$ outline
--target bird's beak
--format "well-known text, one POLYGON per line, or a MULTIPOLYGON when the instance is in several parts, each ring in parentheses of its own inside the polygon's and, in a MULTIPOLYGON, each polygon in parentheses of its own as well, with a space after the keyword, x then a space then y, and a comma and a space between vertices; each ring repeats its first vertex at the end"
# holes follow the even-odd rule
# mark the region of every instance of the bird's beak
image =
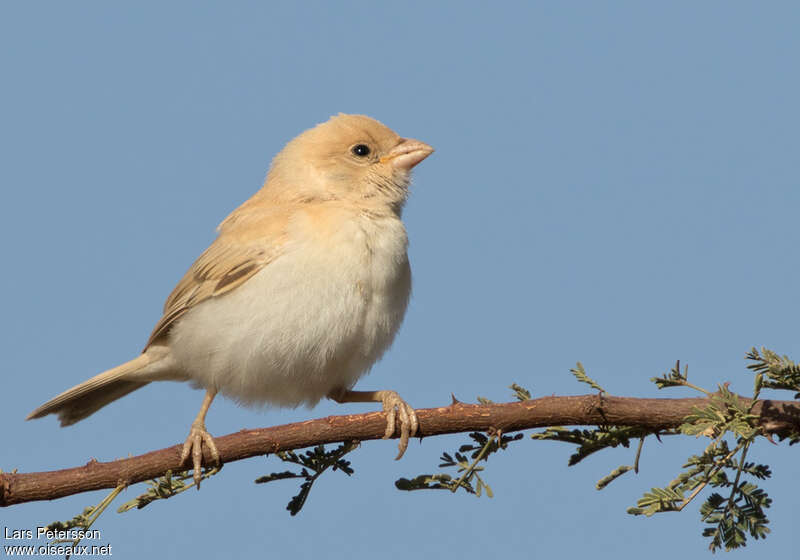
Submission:
POLYGON ((412 139, 401 139, 401 142, 385 155, 380 158, 381 163, 391 162, 393 167, 401 170, 408 171, 430 155, 435 150, 430 146, 420 141, 412 139))

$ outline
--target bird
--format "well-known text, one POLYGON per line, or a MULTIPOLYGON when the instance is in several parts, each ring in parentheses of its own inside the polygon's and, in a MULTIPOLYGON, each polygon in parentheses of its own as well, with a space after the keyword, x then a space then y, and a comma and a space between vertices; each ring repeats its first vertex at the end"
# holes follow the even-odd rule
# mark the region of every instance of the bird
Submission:
POLYGON ((274 158, 261 188, 219 224, 216 239, 195 261, 171 293, 141 355, 70 388, 32 411, 27 420, 56 414, 62 427, 73 424, 153 381, 182 381, 206 392, 181 450, 181 466, 191 458, 194 482, 200 488, 204 445, 217 465, 221 457, 204 421, 217 393, 246 406, 312 407, 326 397, 338 402, 380 402, 388 417, 384 438, 391 438, 400 422, 397 460, 403 456, 419 425, 415 411, 394 390, 354 391, 355 384, 389 348, 404 318, 411 291, 411 271, 407 252, 408 236, 401 215, 410 190, 411 170, 434 151, 427 143, 400 136, 380 122, 364 115, 340 114, 297 135, 274 158))

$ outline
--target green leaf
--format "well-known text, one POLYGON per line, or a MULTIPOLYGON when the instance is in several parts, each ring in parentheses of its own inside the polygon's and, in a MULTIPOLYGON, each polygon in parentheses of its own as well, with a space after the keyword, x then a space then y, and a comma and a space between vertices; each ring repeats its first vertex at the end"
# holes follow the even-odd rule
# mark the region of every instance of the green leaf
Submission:
POLYGON ((595 381, 588 376, 581 362, 577 362, 576 367, 571 369, 570 371, 580 382, 585 383, 589 385, 593 388, 601 392, 605 393, 606 391, 595 381))
POLYGON ((633 470, 633 466, 623 465, 612 471, 609 475, 608 475, 599 480, 596 485, 596 490, 602 490, 609 484, 622 475, 631 470, 633 470))
POLYGON ((359 441, 349 441, 330 451, 326 451, 324 445, 319 445, 300 454, 290 451, 284 451, 274 454, 283 461, 303 467, 300 472, 285 471, 274 473, 260 477, 255 480, 258 485, 278 480, 300 478, 305 481, 301 484, 298 494, 292 497, 286 507, 292 516, 300 512, 307 500, 314 483, 328 469, 341 471, 349 476, 354 473, 349 461, 342 459, 345 455, 356 449, 359 445, 359 441))
POLYGON ((519 401, 525 401, 531 399, 531 395, 530 391, 516 383, 511 383, 513 384, 509 387, 514 393, 515 398, 519 401))

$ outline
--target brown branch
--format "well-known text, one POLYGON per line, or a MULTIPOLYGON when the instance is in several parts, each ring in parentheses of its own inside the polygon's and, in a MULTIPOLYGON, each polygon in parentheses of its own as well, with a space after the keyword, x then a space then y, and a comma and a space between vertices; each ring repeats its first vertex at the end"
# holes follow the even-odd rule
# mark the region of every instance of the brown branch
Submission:
MULTIPOLYGON (((676 428, 693 407, 708 404, 708 398, 656 399, 584 395, 564 397, 546 397, 520 402, 485 405, 462 404, 456 401, 450 406, 417 410, 420 436, 424 437, 451 433, 501 429, 505 433, 538 427, 576 425, 603 425, 636 426, 652 430, 676 428)), ((31 473, 0 473, 0 507, 31 501, 55 499, 78 493, 140 482, 162 476, 167 470, 178 471, 186 468, 179 463, 181 445, 177 445, 138 456, 103 463, 93 459, 84 466, 55 471, 31 473)), ((230 462, 274 452, 343 441, 380 439, 385 431, 386 416, 382 411, 365 414, 334 416, 268 428, 246 430, 215 438, 222 462, 230 462)), ((779 434, 800 431, 800 404, 790 401, 762 400, 753 409, 766 433, 779 434)), ((204 459, 208 463, 211 459, 207 452, 204 459)))

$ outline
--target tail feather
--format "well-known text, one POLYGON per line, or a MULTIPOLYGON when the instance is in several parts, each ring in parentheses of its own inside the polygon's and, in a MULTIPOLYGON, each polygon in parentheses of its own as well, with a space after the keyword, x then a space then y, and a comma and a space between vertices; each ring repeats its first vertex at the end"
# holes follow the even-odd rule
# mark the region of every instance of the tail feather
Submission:
POLYGON ((137 380, 135 374, 153 362, 153 356, 145 353, 128 362, 99 374, 84 382, 69 389, 40 406, 28 415, 27 420, 38 418, 51 414, 57 414, 62 426, 68 426, 87 417, 108 404, 148 384, 149 380, 137 380))

